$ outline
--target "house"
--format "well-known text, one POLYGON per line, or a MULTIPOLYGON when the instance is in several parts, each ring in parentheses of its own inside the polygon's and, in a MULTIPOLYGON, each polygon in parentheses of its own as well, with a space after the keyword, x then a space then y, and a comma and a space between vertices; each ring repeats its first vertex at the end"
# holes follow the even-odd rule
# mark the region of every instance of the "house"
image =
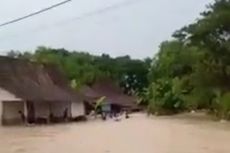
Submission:
POLYGON ((91 105, 95 105, 96 101, 100 98, 105 96, 105 100, 104 100, 107 104, 111 105, 112 109, 131 109, 129 110, 137 109, 137 102, 136 104, 137 99, 135 97, 131 96, 125 95, 119 85, 117 84, 112 80, 107 78, 103 78, 103 79, 98 80, 91 86, 85 86, 81 88, 80 92, 85 95, 88 99, 86 100, 88 105, 91 104, 91 105))
POLYGON ((96 103, 96 101, 102 97, 102 96, 103 95, 99 94, 91 88, 90 87, 85 85, 86 86, 81 87, 79 92, 84 95, 84 104, 85 112, 87 115, 90 114, 91 111, 95 109, 96 103))
POLYGON ((125 95, 119 85, 119 84, 112 80, 108 78, 103 78, 105 79, 98 80, 91 86, 92 90, 96 91, 97 93, 106 97, 107 98, 107 102, 113 104, 111 105, 116 105, 125 108, 133 109, 137 107, 137 99, 133 96, 125 95))
POLYGON ((48 73, 54 84, 55 85, 64 90, 72 97, 73 97, 74 100, 71 101, 71 118, 74 119, 78 117, 84 116, 85 114, 84 102, 85 96, 79 92, 76 91, 71 88, 70 84, 69 84, 66 76, 63 75, 65 74, 61 72, 58 68, 53 65, 44 65, 44 67, 47 73, 48 73))
MULTIPOLYGON (((65 82, 58 83, 62 76, 60 75, 58 80, 55 80, 51 70, 51 68, 46 68, 46 66, 37 63, 24 60, 14 59, 6 57, 0 57, 0 119, 2 124, 16 124, 23 123, 23 118, 30 123, 43 122, 50 122, 50 118, 60 119, 64 116, 71 118, 84 115, 83 101, 81 96, 75 93, 67 84, 64 87, 63 83, 65 82)), ((57 74, 58 72, 56 69, 55 71, 57 74)))

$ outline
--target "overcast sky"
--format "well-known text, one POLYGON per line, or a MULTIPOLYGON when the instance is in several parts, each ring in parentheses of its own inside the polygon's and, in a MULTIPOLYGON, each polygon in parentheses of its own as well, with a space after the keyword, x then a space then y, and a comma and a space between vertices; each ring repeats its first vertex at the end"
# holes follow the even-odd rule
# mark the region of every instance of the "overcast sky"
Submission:
MULTIPOLYGON (((161 42, 170 38, 171 34, 177 29, 194 21, 199 15, 199 13, 205 9, 205 5, 213 1, 211 0, 72 0, 71 2, 37 16, 0 28, 0 54, 5 54, 7 50, 33 51, 38 46, 45 46, 57 48, 65 48, 70 50, 87 51, 93 54, 99 54, 106 53, 112 56, 119 56, 127 54, 134 58, 139 58, 152 57, 158 51, 158 47, 161 42), (103 9, 108 7, 112 9, 103 9)), ((64 0, 6 0, 0 2, 0 23, 34 12, 64 0)))

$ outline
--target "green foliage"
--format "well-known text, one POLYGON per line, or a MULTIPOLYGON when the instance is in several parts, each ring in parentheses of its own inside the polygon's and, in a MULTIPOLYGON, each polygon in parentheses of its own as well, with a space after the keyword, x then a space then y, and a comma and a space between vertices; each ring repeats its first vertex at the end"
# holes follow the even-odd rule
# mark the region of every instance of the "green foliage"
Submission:
POLYGON ((183 101, 181 98, 182 93, 179 86, 180 86, 179 80, 175 79, 174 80, 166 79, 160 79, 153 83, 149 89, 149 94, 150 102, 149 111, 154 112, 160 113, 161 114, 174 113, 179 111, 183 109, 184 105, 183 101))
POLYGON ((102 97, 97 100, 96 101, 95 110, 99 110, 97 109, 102 106, 105 101, 106 97, 104 96, 102 97))
POLYGON ((153 59, 150 73, 149 74, 149 78, 152 83, 148 89, 149 108, 153 108, 158 107, 162 110, 169 109, 175 112, 182 108, 191 110, 192 109, 201 109, 205 108, 224 118, 229 118, 230 104, 229 102, 230 98, 229 90, 230 90, 230 16, 230 0, 216 0, 214 4, 209 5, 205 11, 201 13, 202 17, 195 22, 175 32, 172 36, 176 39, 172 41, 166 41, 161 44, 158 55, 153 59), (176 102, 181 100, 183 104, 177 105, 181 107, 174 107, 176 102))
POLYGON ((132 59, 128 56, 113 58, 106 54, 99 56, 94 56, 87 53, 79 52, 70 52, 64 49, 55 49, 44 47, 38 47, 34 54, 30 54, 27 52, 23 54, 17 51, 9 51, 8 56, 15 58, 24 58, 43 63, 51 63, 56 65, 65 72, 73 87, 77 88, 85 84, 92 84, 98 78, 109 77, 119 81, 121 86, 126 94, 134 94, 139 96, 142 103, 147 103, 149 111, 163 114, 179 112, 183 110, 202 109, 208 109, 217 116, 229 119, 230 105, 230 39, 230 0, 215 0, 214 4, 210 4, 197 20, 193 23, 178 30, 173 35, 174 39, 170 41, 165 41, 161 44, 159 52, 153 59, 137 60, 132 59))
POLYGON ((147 58, 145 61, 141 60, 136 60, 132 59, 128 56, 113 58, 106 54, 102 54, 101 56, 93 56, 88 53, 80 52, 71 52, 64 49, 56 49, 44 47, 38 47, 33 55, 27 52, 23 53, 18 52, 14 51, 9 52, 9 56, 16 58, 22 58, 31 60, 36 61, 40 63, 48 63, 53 64, 57 66, 65 73, 69 80, 71 85, 75 88, 78 88, 83 85, 89 85, 93 83, 97 79, 101 78, 108 77, 120 82, 121 85, 124 89, 125 93, 130 94, 137 94, 142 93, 144 88, 148 85, 147 75, 151 60, 147 58))
POLYGON ((214 95, 213 91, 209 89, 199 88, 194 88, 189 94, 184 96, 183 98, 186 103, 184 104, 186 104, 186 108, 190 110, 194 110, 201 109, 209 108, 211 104, 212 99, 214 95))
POLYGON ((219 113, 221 117, 226 119, 230 119, 230 92, 225 93, 220 99, 219 112, 219 113))

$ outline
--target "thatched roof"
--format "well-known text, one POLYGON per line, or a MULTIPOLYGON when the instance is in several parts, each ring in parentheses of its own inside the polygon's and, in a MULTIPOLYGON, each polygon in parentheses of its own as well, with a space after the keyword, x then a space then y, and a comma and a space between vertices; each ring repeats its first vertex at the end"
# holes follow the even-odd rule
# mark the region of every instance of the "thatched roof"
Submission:
POLYGON ((25 60, 11 59, 13 58, 4 57, 0 57, 0 87, 12 93, 18 97, 19 98, 26 100, 38 102, 45 101, 71 101, 75 100, 76 97, 75 97, 66 90, 55 84, 51 77, 44 67, 44 66, 39 64, 30 62, 25 60))
POLYGON ((102 95, 93 90, 91 87, 87 86, 84 86, 80 88, 80 91, 83 95, 84 93, 84 95, 87 99, 85 100, 95 100, 100 98, 101 96, 102 98, 102 95))
MULTIPOLYGON (((105 79, 101 80, 96 81, 96 83, 91 86, 91 91, 92 91, 98 95, 100 95, 100 97, 105 96, 107 101, 110 103, 115 104, 121 105, 124 106, 135 106, 136 104, 136 99, 134 97, 130 96, 124 94, 122 90, 119 86, 119 85, 114 82, 113 80, 109 79, 105 79)), ((89 92, 84 93, 87 94, 89 94, 89 92)))
POLYGON ((84 100, 85 96, 79 92, 76 92, 78 91, 72 89, 66 76, 59 69, 53 65, 44 65, 44 67, 47 73, 48 73, 54 84, 67 92, 78 101, 75 102, 77 102, 81 101, 82 102, 84 100))

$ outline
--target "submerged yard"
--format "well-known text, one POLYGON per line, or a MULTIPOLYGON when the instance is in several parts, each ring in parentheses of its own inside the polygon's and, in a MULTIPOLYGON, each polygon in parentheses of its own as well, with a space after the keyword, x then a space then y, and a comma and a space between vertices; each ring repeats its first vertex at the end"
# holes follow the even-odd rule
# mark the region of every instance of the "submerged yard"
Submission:
POLYGON ((134 114, 129 120, 123 119, 119 122, 111 120, 105 122, 100 120, 94 121, 90 121, 83 123, 77 123, 61 125, 28 127, 0 127, 0 152, 5 153, 230 153, 230 148, 229 144, 230 140, 230 127, 229 123, 221 124, 223 123, 208 121, 209 120, 193 117, 184 116, 162 117, 147 117, 143 114, 134 114))

